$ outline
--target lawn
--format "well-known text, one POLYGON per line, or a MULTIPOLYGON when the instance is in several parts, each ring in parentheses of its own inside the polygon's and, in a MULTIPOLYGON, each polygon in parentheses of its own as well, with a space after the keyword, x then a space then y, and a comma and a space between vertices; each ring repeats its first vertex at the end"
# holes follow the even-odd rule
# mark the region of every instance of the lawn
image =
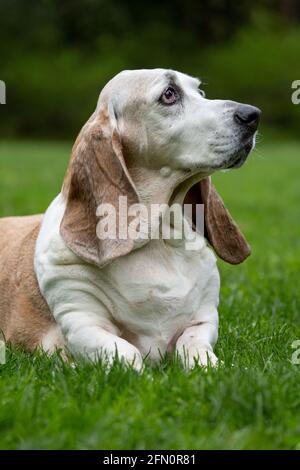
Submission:
MULTIPOLYGON (((222 279, 220 314, 220 337, 215 351, 224 364, 216 370, 184 372, 175 361, 166 360, 156 367, 146 366, 141 376, 116 364, 110 372, 104 371, 101 366, 80 363, 73 369, 57 356, 49 358, 40 353, 29 355, 17 350, 7 350, 7 363, 0 367, 0 448, 19 449, 160 449, 165 448, 238 449, 269 448, 300 449, 300 366, 292 363, 292 342, 300 338, 300 197, 299 185, 300 163, 300 142, 280 139, 272 134, 267 134, 242 170, 216 174, 214 180, 228 207, 239 222, 253 249, 252 257, 243 265, 235 267, 219 262, 222 279)), ((43 211, 59 190, 70 151, 70 143, 5 142, 0 144, 0 215, 28 214, 43 211)))

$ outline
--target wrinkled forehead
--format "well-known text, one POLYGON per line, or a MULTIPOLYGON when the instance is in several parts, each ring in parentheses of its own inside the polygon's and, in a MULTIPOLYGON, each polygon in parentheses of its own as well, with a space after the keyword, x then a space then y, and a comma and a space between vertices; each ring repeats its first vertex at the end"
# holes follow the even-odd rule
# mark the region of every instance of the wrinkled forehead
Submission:
POLYGON ((142 96, 150 96, 162 92, 164 88, 170 84, 174 84, 180 87, 187 92, 191 89, 199 88, 200 80, 180 72, 169 69, 143 69, 141 70, 127 70, 118 74, 112 79, 111 79, 103 89, 98 100, 98 107, 101 102, 106 102, 116 96, 123 96, 124 100, 132 97, 133 99, 142 96))

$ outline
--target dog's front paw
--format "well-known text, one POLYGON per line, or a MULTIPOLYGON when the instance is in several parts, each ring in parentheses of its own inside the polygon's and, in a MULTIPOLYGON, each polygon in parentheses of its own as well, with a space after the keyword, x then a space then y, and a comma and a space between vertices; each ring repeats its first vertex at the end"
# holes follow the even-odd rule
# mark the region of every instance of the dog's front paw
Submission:
POLYGON ((124 348, 122 343, 121 347, 118 343, 116 354, 117 358, 118 356, 119 361, 123 362, 126 366, 130 366, 138 372, 142 372, 143 368, 143 359, 141 354, 138 350, 138 349, 131 345, 129 349, 126 344, 124 348))
POLYGON ((116 358, 125 365, 131 367, 137 371, 137 372, 141 372, 143 369, 143 359, 141 354, 139 350, 134 346, 119 338, 115 345, 114 351, 112 350, 107 350, 105 355, 109 365, 113 365, 112 364, 116 358))
POLYGON ((117 360, 126 366, 131 367, 137 371, 137 372, 141 372, 143 369, 143 360, 142 356, 140 352, 136 347, 124 340, 118 337, 113 338, 113 342, 110 336, 106 343, 104 340, 105 336, 103 334, 101 338, 101 343, 91 350, 85 349, 84 356, 85 356, 94 362, 96 362, 101 359, 109 369, 114 363, 116 359, 117 360))
POLYGON ((177 351, 185 368, 187 369, 191 369, 197 366, 197 365, 206 368, 209 366, 214 367, 218 367, 218 359, 212 350, 208 349, 204 347, 192 347, 186 348, 183 346, 177 349, 177 351))

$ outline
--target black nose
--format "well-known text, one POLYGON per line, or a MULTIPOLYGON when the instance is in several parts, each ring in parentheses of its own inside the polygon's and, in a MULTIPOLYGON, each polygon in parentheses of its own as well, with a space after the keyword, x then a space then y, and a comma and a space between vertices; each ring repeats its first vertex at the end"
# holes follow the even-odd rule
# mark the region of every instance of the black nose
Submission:
POLYGON ((259 122, 261 113, 260 109, 253 106, 240 104, 237 107, 234 114, 234 118, 235 120, 238 124, 246 126, 254 132, 255 130, 256 132, 259 122))

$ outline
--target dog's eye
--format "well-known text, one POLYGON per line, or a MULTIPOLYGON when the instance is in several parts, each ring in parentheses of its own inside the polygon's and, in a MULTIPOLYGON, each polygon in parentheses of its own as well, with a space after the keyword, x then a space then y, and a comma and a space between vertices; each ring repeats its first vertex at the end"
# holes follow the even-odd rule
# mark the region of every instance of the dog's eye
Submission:
POLYGON ((174 87, 170 86, 163 92, 163 93, 160 99, 161 102, 166 105, 171 105, 175 103, 179 100, 180 96, 178 92, 174 87))

